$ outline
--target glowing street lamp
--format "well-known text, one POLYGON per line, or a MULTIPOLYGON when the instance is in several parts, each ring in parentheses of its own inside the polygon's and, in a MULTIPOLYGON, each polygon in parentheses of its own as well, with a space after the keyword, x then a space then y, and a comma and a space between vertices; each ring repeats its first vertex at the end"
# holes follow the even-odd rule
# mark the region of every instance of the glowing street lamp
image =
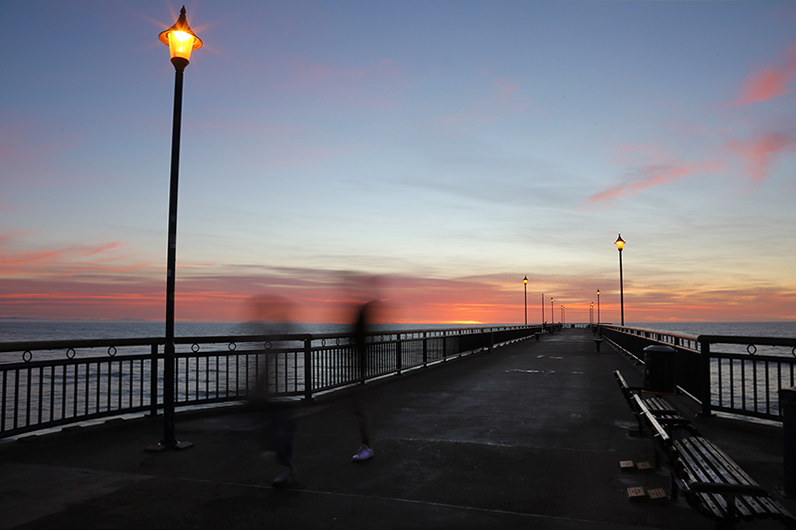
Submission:
POLYGON ((551 324, 554 323, 554 310, 553 306, 554 298, 552 297, 550 298, 551 310, 551 324))
POLYGON ((591 302, 590 305, 590 326, 593 326, 594 324, 594 319, 593 315, 594 309, 594 302, 591 302))
POLYGON ((171 61, 175 69, 175 84, 172 138, 168 232, 166 312, 166 336, 164 350, 164 435, 159 447, 189 447, 189 442, 180 443, 175 439, 174 428, 174 403, 175 365, 174 323, 175 289, 178 180, 183 86, 183 73, 190 61, 191 52, 203 46, 202 41, 196 36, 187 23, 185 7, 183 5, 178 19, 173 26, 159 34, 160 41, 169 46, 171 61))
POLYGON ((527 326, 528 323, 527 318, 527 286, 528 282, 527 275, 526 275, 523 280, 524 286, 524 291, 525 311, 525 325, 527 326))
POLYGON ((601 315, 600 300, 600 296, 601 292, 599 289, 596 291, 597 297, 597 322, 598 326, 601 325, 601 315))
POLYGON ((619 253, 619 259, 620 281, 620 296, 621 318, 621 325, 624 326, 624 315, 623 292, 623 282, 622 259, 622 252, 625 241, 621 237, 620 233, 619 236, 615 242, 617 246, 619 253))

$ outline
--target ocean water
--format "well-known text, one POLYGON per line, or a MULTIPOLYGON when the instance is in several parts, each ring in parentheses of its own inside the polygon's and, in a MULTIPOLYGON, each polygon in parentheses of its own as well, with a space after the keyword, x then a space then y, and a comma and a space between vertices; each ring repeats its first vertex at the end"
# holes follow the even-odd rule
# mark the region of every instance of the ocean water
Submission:
POLYGON ((640 328, 658 331, 675 332, 691 335, 725 335, 784 338, 796 338, 796 321, 781 321, 779 322, 678 322, 656 323, 626 324, 630 327, 640 328))
MULTIPOLYGON (((0 319, 0 342, 64 340, 105 339, 162 337, 165 333, 164 322, 144 321, 54 320, 0 319)), ((796 338, 796 321, 776 322, 678 322, 629 324, 627 326, 665 332, 676 332, 697 336, 701 334, 791 338, 796 338)), ((253 333, 251 325, 243 323, 175 322, 175 335, 181 337, 242 335, 253 333)), ((344 324, 295 324, 292 331, 296 333, 345 333, 349 327, 344 324)), ((387 331, 396 331, 471 327, 443 324, 385 324, 377 327, 387 331)))
MULTIPOLYGON (((0 319, 0 343, 38 341, 58 341, 104 339, 159 338, 165 336, 165 324, 161 322, 146 321, 52 320, 0 319)), ((194 337, 252 335, 268 333, 256 324, 221 322, 175 322, 175 337, 194 337)), ((341 324, 294 324, 289 328, 290 333, 309 333, 314 334, 337 333, 347 333, 351 325, 341 324)), ((374 331, 398 331, 465 328, 473 326, 432 324, 384 324, 373 326, 374 331)), ((65 350, 56 351, 35 350, 31 360, 63 359, 65 355, 65 350)), ((150 350, 145 346, 118 347, 118 355, 145 354, 150 350)), ((21 352, 6 353, 0 352, 0 363, 21 361, 21 352)), ((78 349, 77 354, 78 358, 103 355, 104 351, 97 349, 78 349)), ((188 346, 178 345, 177 351, 188 346)))
MULTIPOLYGON (((0 342, 71 340, 136 338, 164 337, 165 333, 165 322, 123 320, 117 321, 91 320, 50 320, 0 319, 0 342)), ((175 336, 180 337, 221 336, 255 334, 260 332, 256 324, 221 322, 175 322, 175 336)), ((345 333, 351 326, 344 324, 293 324, 289 330, 293 333, 345 333)), ((462 328, 471 326, 440 324, 384 324, 373 326, 374 330, 395 331, 462 328)))

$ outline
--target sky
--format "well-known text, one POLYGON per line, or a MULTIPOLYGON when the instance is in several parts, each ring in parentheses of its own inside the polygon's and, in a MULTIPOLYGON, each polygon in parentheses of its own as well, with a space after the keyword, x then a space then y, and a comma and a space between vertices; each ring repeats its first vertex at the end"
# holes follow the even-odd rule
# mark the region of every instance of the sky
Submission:
MULTIPOLYGON (((375 278, 387 320, 398 323, 512 323, 561 321, 596 321, 599 288, 600 322, 620 322, 618 234, 627 242, 622 253, 625 322, 796 320, 796 1, 444 1, 302 1, 186 0, 188 22, 204 43, 185 70, 180 159, 175 315, 181 321, 242 321, 254 296, 282 296, 294 302, 302 322, 337 322, 351 294, 351 277, 375 278)), ((182 4, 164 0, 0 2, 0 318, 164 319, 171 136, 175 73, 158 34, 175 22, 182 4)))

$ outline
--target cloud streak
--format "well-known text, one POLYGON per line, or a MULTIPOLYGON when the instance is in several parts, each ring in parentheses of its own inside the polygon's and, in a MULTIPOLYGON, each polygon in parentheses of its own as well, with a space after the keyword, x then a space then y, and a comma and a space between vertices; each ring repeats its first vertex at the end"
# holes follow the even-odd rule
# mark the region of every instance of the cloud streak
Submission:
POLYGON ((783 54, 782 64, 778 66, 767 65, 750 74, 744 81, 741 98, 732 105, 741 106, 768 101, 785 95, 791 91, 786 87, 796 76, 796 43, 793 43, 783 54))
POLYGON ((769 177, 772 165, 784 154, 796 151, 796 138, 780 132, 769 132, 748 140, 729 140, 725 146, 731 151, 742 157, 745 161, 745 171, 748 177, 755 183, 760 183, 769 177))
POLYGON ((586 198, 584 202, 584 208, 608 207, 620 198, 635 196, 650 188, 674 183, 684 180, 689 177, 715 173, 726 165, 721 161, 691 162, 681 160, 674 156, 661 153, 646 146, 634 147, 630 145, 629 150, 640 152, 642 158, 651 159, 634 167, 628 171, 629 176, 625 181, 593 194, 586 198))

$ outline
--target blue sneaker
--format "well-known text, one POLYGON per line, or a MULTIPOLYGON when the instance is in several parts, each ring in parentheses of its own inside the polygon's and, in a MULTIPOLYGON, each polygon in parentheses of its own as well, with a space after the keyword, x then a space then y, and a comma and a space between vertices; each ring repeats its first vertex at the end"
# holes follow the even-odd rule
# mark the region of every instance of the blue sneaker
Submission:
POLYGON ((374 450, 370 447, 364 444, 360 446, 358 451, 352 458, 352 462, 358 462, 367 460, 371 459, 374 455, 374 450))

